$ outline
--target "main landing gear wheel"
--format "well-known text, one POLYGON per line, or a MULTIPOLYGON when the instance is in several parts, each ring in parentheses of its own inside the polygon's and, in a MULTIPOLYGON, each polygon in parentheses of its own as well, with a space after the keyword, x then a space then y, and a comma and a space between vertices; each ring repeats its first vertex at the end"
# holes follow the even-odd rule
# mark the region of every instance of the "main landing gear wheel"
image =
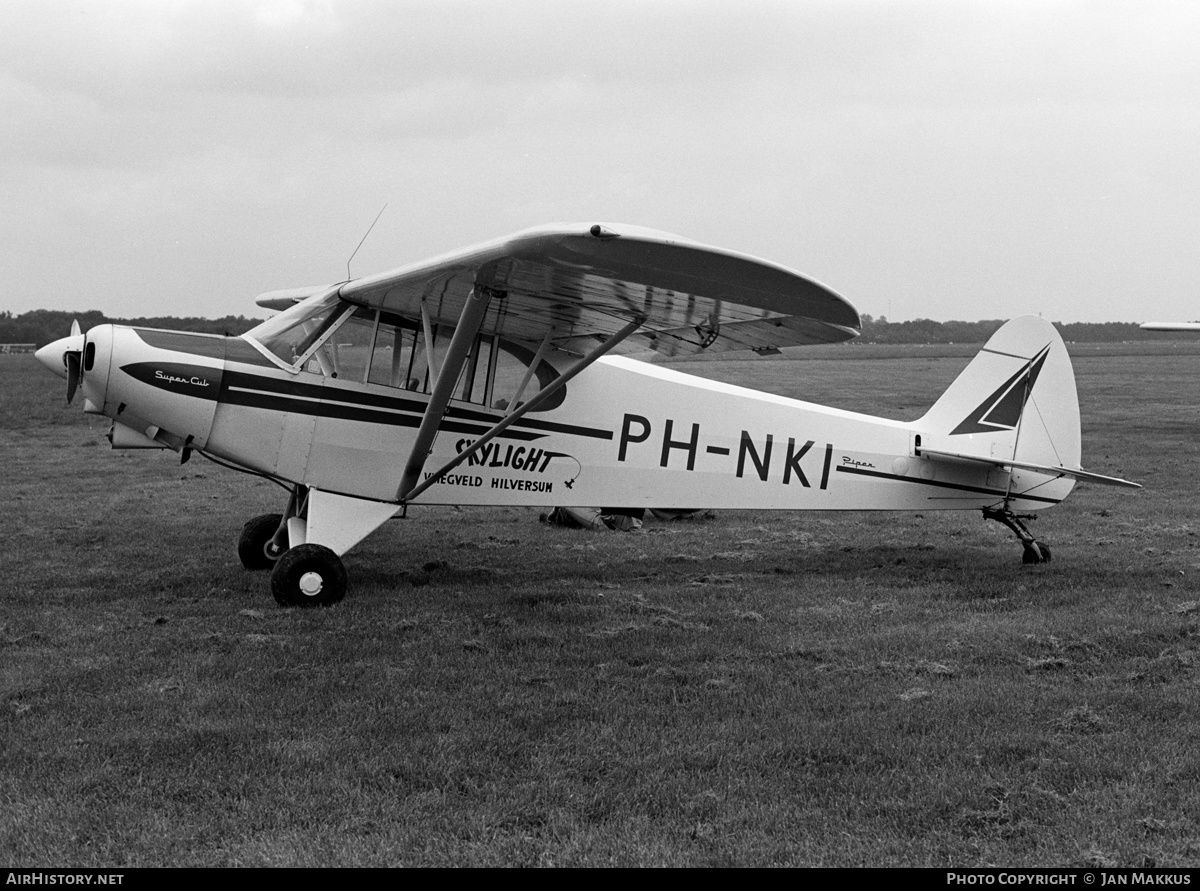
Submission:
POLYGON ((238 555, 244 567, 252 571, 271 569, 283 552, 275 547, 273 539, 282 521, 281 514, 265 514, 246 521, 238 543, 238 555))
POLYGON ((347 589, 347 574, 341 559, 329 548, 313 544, 302 544, 288 550, 277 560, 270 579, 272 593, 278 603, 286 607, 304 607, 329 606, 343 599, 347 589))

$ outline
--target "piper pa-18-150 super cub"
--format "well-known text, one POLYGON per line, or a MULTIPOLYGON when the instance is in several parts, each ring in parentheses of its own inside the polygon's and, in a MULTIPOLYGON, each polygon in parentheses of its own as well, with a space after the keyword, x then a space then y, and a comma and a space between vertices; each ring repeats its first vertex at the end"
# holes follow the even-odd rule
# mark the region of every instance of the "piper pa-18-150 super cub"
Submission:
POLYGON ((1135 486, 1082 470, 1079 412, 1071 363, 1055 328, 1036 317, 1021 317, 1004 325, 923 418, 909 423, 871 417, 698 378, 616 354, 652 350, 670 355, 740 349, 769 352, 784 346, 844 341, 859 334, 859 314, 845 299, 817 282, 777 265, 643 228, 579 224, 543 227, 382 274, 323 287, 270 292, 258 304, 282 311, 239 338, 103 325, 44 346, 37 357, 68 380, 68 400, 81 387, 87 412, 111 417, 113 447, 173 448, 186 460, 192 450, 280 482, 292 492, 283 513, 258 517, 246 523, 237 551, 247 569, 271 569, 270 585, 277 602, 288 606, 329 605, 344 597, 348 580, 341 556, 408 504, 834 510, 974 509, 1010 527, 1022 542, 1025 562, 1047 561, 1051 553, 1024 528, 1022 513, 1061 502, 1078 479, 1135 486))

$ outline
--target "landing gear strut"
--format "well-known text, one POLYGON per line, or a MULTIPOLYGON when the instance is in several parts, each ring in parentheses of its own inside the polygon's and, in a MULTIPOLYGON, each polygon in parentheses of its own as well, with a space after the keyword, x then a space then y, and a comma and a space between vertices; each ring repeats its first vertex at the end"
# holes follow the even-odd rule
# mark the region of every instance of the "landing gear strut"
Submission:
POLYGON ((272 562, 270 586, 277 602, 286 607, 328 606, 342 600, 347 590, 347 573, 340 557, 401 509, 399 503, 376 501, 295 485, 285 513, 256 519, 247 524, 239 552, 248 568, 272 562))
POLYGON ((252 571, 272 569, 280 557, 289 547, 287 520, 296 517, 305 517, 308 491, 307 487, 296 485, 292 489, 288 504, 283 514, 264 514, 247 521, 243 528, 238 544, 238 555, 244 567, 252 571))
POLYGON ((271 570, 270 585, 273 596, 280 605, 287 607, 328 606, 343 600, 348 586, 347 572, 339 556, 329 547, 304 541, 308 514, 310 490, 303 485, 295 485, 284 514, 266 514, 253 518, 245 524, 238 545, 238 555, 247 570, 271 570))
POLYGON ((1034 564, 1046 562, 1050 562, 1052 558, 1050 548, 1045 544, 1037 541, 1021 521, 1037 519, 1035 515, 1018 515, 1005 508, 983 508, 982 512, 985 520, 994 520, 1003 524, 1013 531, 1020 541, 1023 548, 1022 563, 1027 564, 1034 564))

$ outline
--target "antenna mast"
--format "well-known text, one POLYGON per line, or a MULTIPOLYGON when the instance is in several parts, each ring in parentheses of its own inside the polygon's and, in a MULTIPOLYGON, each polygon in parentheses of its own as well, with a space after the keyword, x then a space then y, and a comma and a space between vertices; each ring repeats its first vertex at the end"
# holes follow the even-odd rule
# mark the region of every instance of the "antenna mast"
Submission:
POLYGON ((386 202, 348 259, 347 264, 347 281, 351 280, 351 273, 350 269, 352 260, 382 215, 388 205, 386 202))

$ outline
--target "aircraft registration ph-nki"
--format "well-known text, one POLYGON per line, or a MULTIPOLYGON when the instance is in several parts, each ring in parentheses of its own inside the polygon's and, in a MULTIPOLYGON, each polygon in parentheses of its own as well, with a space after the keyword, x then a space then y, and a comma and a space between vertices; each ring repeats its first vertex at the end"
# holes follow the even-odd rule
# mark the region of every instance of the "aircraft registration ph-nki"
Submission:
POLYGON ((342 555, 408 504, 650 507, 779 510, 977 510, 1014 530, 1027 563, 1048 560, 1051 553, 1022 524, 1027 512, 1058 504, 1079 480, 1137 486, 1081 469, 1080 417, 1071 363, 1054 326, 1033 316, 1005 323, 921 420, 900 423, 689 376, 619 354, 650 350, 670 355, 841 342, 859 334, 860 318, 852 305, 828 287, 782 266, 651 230, 625 226, 560 224, 535 229, 364 279, 261 295, 258 305, 283 311, 237 338, 103 324, 47 345, 36 356, 68 381, 67 402, 81 388, 85 411, 113 419, 109 437, 114 448, 169 448, 188 458, 192 451, 283 484, 291 493, 284 510, 247 521, 237 551, 246 569, 269 569, 273 596, 286 607, 339 602, 348 587, 342 555))

